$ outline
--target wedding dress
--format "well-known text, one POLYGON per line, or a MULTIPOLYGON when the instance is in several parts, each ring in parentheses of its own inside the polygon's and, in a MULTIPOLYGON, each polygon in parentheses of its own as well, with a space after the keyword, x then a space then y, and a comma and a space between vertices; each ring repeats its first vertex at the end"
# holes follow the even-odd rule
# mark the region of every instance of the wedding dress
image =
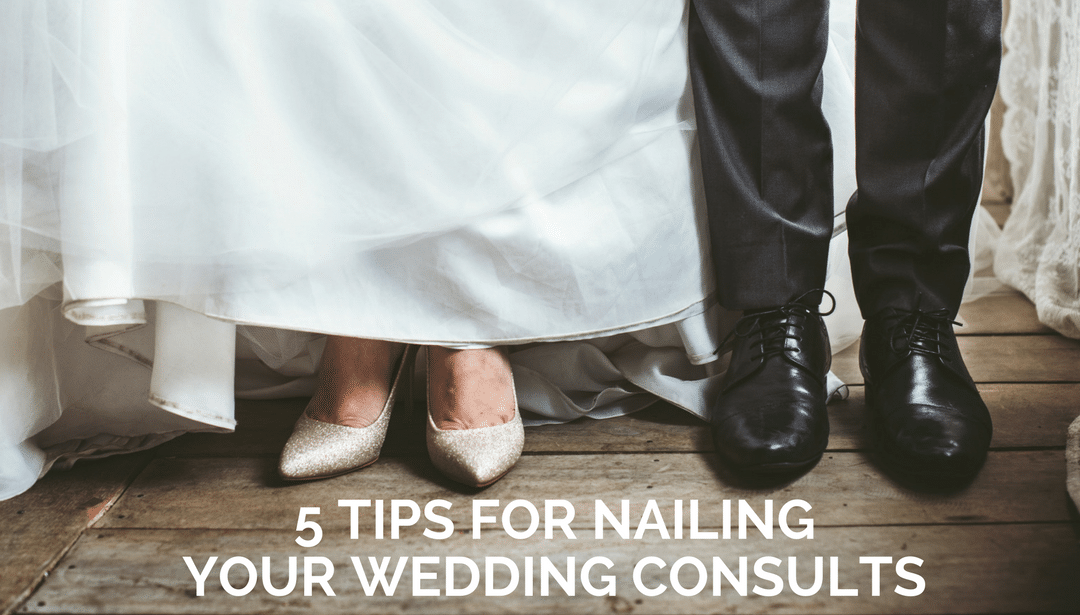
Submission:
MULTIPOLYGON (((1034 303, 1040 320, 1064 335, 1080 339, 1080 7, 1076 2, 1013 0, 1004 34, 1007 51, 1002 63, 1001 92, 1007 107, 1001 140, 1010 165, 1016 195, 995 256, 994 271, 1005 282, 1023 292, 1034 303)), ((1080 416, 1070 425, 1066 452, 1068 490, 1074 502, 1080 507, 1080 416)))
POLYGON ((1080 338, 1080 6, 1073 2, 1061 1, 1036 2, 1019 0, 1011 6, 1004 38, 1008 49, 1002 63, 1001 92, 1008 107, 1002 132, 1002 143, 1011 168, 1016 194, 995 258, 995 271, 1002 280, 1023 292, 1036 306, 1040 320, 1068 337, 1080 338))
MULTIPOLYGON (((735 318, 714 305, 686 65, 685 6, 662 0, 591 0, 587 2, 424 0, 223 3, 215 0, 11 0, 0 5, 0 325, 0 375, 0 499, 22 492, 53 464, 154 445, 186 431, 233 429, 233 396, 260 398, 310 394, 324 333, 451 346, 510 345, 520 406, 537 422, 623 415, 662 398, 703 417, 723 367, 717 348, 735 318)), ((861 325, 850 284, 842 211, 855 185, 852 94, 854 2, 832 2, 832 38, 826 62, 824 107, 834 135, 837 227, 828 288, 838 297, 838 311, 827 319, 835 351, 855 340, 861 325)))

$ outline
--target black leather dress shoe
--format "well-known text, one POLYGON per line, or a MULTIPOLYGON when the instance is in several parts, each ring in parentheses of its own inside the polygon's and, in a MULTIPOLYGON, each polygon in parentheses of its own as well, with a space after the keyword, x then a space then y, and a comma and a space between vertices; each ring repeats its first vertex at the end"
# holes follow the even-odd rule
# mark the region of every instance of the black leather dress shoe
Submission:
POLYGON ((829 425, 825 406, 827 398, 826 376, 831 360, 830 346, 822 316, 814 309, 797 302, 776 309, 748 314, 739 321, 733 333, 735 341, 730 364, 722 385, 722 391, 711 412, 712 433, 717 454, 725 463, 739 471, 754 473, 793 472, 811 466, 820 459, 828 443, 829 425))
POLYGON ((972 478, 985 461, 992 434, 990 414, 962 360, 949 316, 943 311, 929 312, 888 309, 866 321, 862 336, 860 363, 866 386, 866 401, 877 444, 881 453, 894 469, 908 476, 949 481, 972 478))

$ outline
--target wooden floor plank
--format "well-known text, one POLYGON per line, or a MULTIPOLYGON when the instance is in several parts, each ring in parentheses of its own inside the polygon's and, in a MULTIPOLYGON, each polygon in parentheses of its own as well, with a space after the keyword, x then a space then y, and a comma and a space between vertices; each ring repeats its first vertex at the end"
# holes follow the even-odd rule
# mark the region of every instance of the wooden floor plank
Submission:
POLYGON ((132 478, 147 463, 148 455, 138 454, 80 463, 71 470, 50 472, 25 493, 0 503, 0 554, 0 613, 6 613, 15 608, 84 530, 112 504, 132 478))
POLYGON ((1019 447, 1064 446, 1069 423, 1080 413, 1080 383, 1074 384, 983 384, 978 387, 991 413, 994 424, 992 448, 1019 447))
POLYGON ((985 202, 981 205, 988 210, 999 227, 1003 226, 1011 211, 1011 208, 1009 203, 997 201, 998 202, 985 202))
MULTIPOLYGON (((572 423, 526 428, 525 453, 565 452, 618 452, 711 450, 711 442, 703 421, 678 408, 659 403, 650 408, 630 416, 605 420, 583 419, 572 423)), ((307 400, 298 398, 290 400, 258 401, 238 401, 237 410, 238 427, 234 434, 207 433, 188 434, 156 448, 159 457, 233 457, 278 456, 307 400)), ((399 420, 398 413, 407 411, 400 407, 395 409, 390 432, 382 452, 383 457, 426 454, 423 424, 409 425, 406 420, 399 420)))
MULTIPOLYGON (((526 428, 525 454, 580 452, 707 452, 713 449, 706 422, 668 404, 657 405, 630 416, 603 420, 583 419, 569 423, 526 428)), ((1077 404, 1080 399, 1080 384, 1006 384, 980 384, 980 390, 994 417, 994 448, 1036 447, 1064 447, 1065 431, 1078 412, 1077 404)), ((156 448, 159 457, 277 457, 307 399, 293 399, 258 402, 237 402, 238 429, 234 434, 189 434, 156 448)), ((829 406, 831 423, 830 450, 862 449, 866 446, 863 389, 857 385, 851 387, 851 398, 845 402, 835 402, 829 406)), ((382 452, 383 457, 422 455, 426 452, 422 431, 396 425, 382 452)))
MULTIPOLYGON (((616 507, 623 499, 630 501, 632 513, 639 516, 649 500, 655 500, 665 515, 672 515, 675 500, 700 499, 701 525, 714 527, 720 524, 722 500, 745 499, 763 507, 765 500, 787 501, 798 497, 811 503, 820 526, 853 525, 1060 521, 1069 520, 1065 479, 1064 450, 993 453, 973 485, 955 494, 920 494, 890 481, 861 453, 829 453, 812 471, 789 484, 755 485, 740 484, 717 467, 713 455, 685 454, 523 456, 513 471, 497 483, 481 491, 460 488, 439 475, 426 458, 388 458, 358 472, 328 480, 286 485, 275 478, 272 459, 156 459, 97 526, 101 527, 138 528, 294 529, 300 507, 317 506, 324 510, 323 526, 339 531, 350 523, 347 511, 338 507, 338 499, 409 499, 422 503, 443 498, 452 504, 447 515, 458 523, 469 518, 473 499, 513 500, 526 498, 542 507, 545 499, 565 499, 573 503, 579 517, 573 523, 589 523, 596 499, 616 507)), ((370 514, 361 521, 368 527, 374 523, 370 514)), ((417 526, 408 531, 421 532, 425 527, 417 526)))
MULTIPOLYGON (((969 371, 976 382, 1080 382, 1080 340, 1074 340, 1055 335, 1020 335, 1016 336, 967 336, 959 338, 959 345, 969 371)), ((843 381, 852 384, 861 384, 863 380, 858 365, 858 342, 834 356, 832 367, 835 374, 843 381)))
MULTIPOLYGON (((816 528, 813 540, 795 540, 782 536, 766 541, 753 529, 745 540, 663 540, 652 530, 640 540, 624 540, 609 532, 601 541, 584 532, 572 540, 557 532, 555 538, 515 540, 498 531, 488 531, 478 540, 461 531, 441 541, 419 537, 378 541, 365 534, 355 541, 337 531, 327 533, 320 544, 307 550, 296 545, 288 534, 261 531, 101 530, 85 536, 22 611, 26 613, 418 613, 806 613, 1073 613, 1080 598, 1080 550, 1073 528, 1066 523, 998 526, 843 528, 816 528), (477 564, 481 583, 471 596, 414 596, 412 563, 408 560, 392 597, 376 588, 367 596, 349 558, 355 555, 369 571, 368 558, 424 556, 438 558, 422 570, 436 578, 420 582, 423 589, 445 591, 445 556, 467 557, 477 564), (289 556, 298 557, 297 584, 288 596, 272 597, 259 582, 247 596, 231 596, 224 591, 220 577, 221 565, 230 557, 245 557, 261 568, 262 557, 270 558, 272 585, 286 588, 289 556), (594 557, 608 557, 612 565, 595 568, 589 576, 594 587, 604 587, 601 575, 614 576, 616 596, 590 596, 576 578, 572 598, 553 582, 546 597, 541 595, 539 558, 547 558, 563 573, 571 553, 579 576, 582 564, 594 557), (485 557, 507 557, 520 572, 517 590, 507 597, 486 596, 485 557), (708 580, 700 593, 684 597, 675 591, 669 571, 684 556, 703 562, 708 580), (328 583, 335 595, 331 598, 316 584, 310 597, 303 597, 303 557, 329 558, 335 570, 328 583), (716 596, 710 581, 713 557, 719 557, 738 574, 739 557, 747 557, 746 598, 724 578, 716 596), (923 563, 906 567, 926 583, 920 596, 901 596, 895 588, 915 588, 914 581, 897 576, 895 562, 910 555, 923 563), (797 596, 791 591, 787 573, 793 556, 801 588, 813 587, 815 557, 822 557, 822 583, 812 596, 797 596), (203 596, 197 596, 196 584, 182 559, 186 555, 201 568, 212 555, 218 558, 208 573, 203 596), (666 566, 645 566, 640 580, 645 588, 668 587, 660 596, 644 596, 633 583, 635 565, 646 557, 658 557, 666 566), (769 597, 754 595, 753 588, 772 589, 776 582, 755 573, 754 566, 764 555, 778 558, 776 566, 765 561, 763 571, 777 575, 783 593, 769 597), (873 596, 872 567, 859 561, 863 556, 890 557, 893 562, 880 568, 880 595, 873 596), (830 596, 833 578, 829 557, 837 557, 836 588, 857 590, 856 596, 830 596), (534 575, 524 574, 525 558, 533 558, 534 575)), ((226 578, 232 587, 244 588, 249 574, 237 565, 226 578)), ((699 576, 691 565, 676 577, 683 588, 693 588, 699 576)), ((508 569, 497 567, 491 576, 496 588, 509 586, 508 569)), ((470 575, 461 565, 453 587, 464 588, 470 575)))
POLYGON ((1052 334, 1053 330, 1038 321, 1034 304, 1018 291, 1006 290, 1001 292, 993 293, 973 302, 962 305, 959 314, 964 326, 955 328, 958 336, 977 334, 1052 334))
POLYGON ((202 456, 245 457, 279 455, 296 421, 308 402, 308 398, 288 398, 286 399, 253 401, 247 400, 236 400, 236 415, 237 425, 235 433, 189 433, 165 443, 154 450, 159 457, 177 456, 202 456))
MULTIPOLYGON (((991 413, 993 421, 993 438, 990 449, 1064 447, 1068 426, 1080 411, 1080 384, 1005 384, 978 384, 981 394, 991 413)), ((829 409, 831 431, 829 443, 829 450, 867 449, 871 447, 868 431, 863 386, 850 386, 849 400, 831 403, 829 409)))
MULTIPOLYGON (((618 452, 710 452, 714 450, 707 423, 665 403, 627 417, 601 420, 584 419, 564 424, 526 428, 526 453, 618 452)), ((979 389, 993 416, 994 432, 991 449, 1012 448, 1064 447, 1067 428, 1080 412, 1080 384, 1006 384, 980 384, 979 389)), ((829 450, 864 450, 870 447, 863 386, 850 386, 849 400, 832 402, 828 407, 830 422, 829 450)))

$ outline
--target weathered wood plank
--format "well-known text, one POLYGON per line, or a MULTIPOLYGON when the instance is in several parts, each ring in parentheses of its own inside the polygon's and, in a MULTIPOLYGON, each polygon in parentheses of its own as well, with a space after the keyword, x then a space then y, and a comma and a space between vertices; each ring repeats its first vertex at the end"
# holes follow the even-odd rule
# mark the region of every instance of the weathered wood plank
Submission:
MULTIPOLYGON (((706 423, 671 405, 657 404, 651 408, 630 416, 604 420, 584 419, 565 424, 526 428, 525 453, 575 452, 580 453, 619 452, 707 452, 713 449, 706 423)), ((993 415, 995 423, 993 448, 1064 446, 1065 429, 1078 412, 1077 403, 1080 398, 1080 384, 1006 384, 980 384, 980 390, 993 415)), ((158 456, 207 457, 276 457, 289 434, 296 416, 303 410, 306 399, 238 403, 238 430, 233 434, 189 434, 157 448, 158 456)), ((852 385, 850 400, 829 405, 831 423, 830 449, 849 450, 865 448, 863 388, 852 385)), ((382 453, 383 457, 424 455, 425 451, 422 433, 395 426, 382 453)))
POLYGON ((116 457, 104 460, 79 463, 72 470, 50 472, 25 493, 0 503, 0 554, 0 613, 8 613, 18 605, 86 528, 112 504, 135 474, 147 463, 148 456, 143 454, 116 457))
POLYGON ((1064 446, 1068 425, 1080 411, 1080 384, 981 384, 979 389, 990 410, 994 423, 993 448, 1018 447, 1064 446))
MULTIPOLYGON (((1011 212, 1011 207, 1009 202, 1005 201, 999 201, 995 202, 986 202, 982 204, 989 212, 999 227, 1003 227, 1011 212)), ((1011 198, 1011 193, 1008 197, 1011 198)))
MULTIPOLYGON (((526 432, 526 451, 538 453, 557 452, 708 452, 713 450, 707 424, 672 406, 660 404, 632 416, 600 421, 586 419, 564 424, 529 428, 526 432)), ((1044 384, 980 384, 979 389, 994 418, 994 436, 991 449, 1027 447, 1064 447, 1067 427, 1080 411, 1080 384, 1044 384)), ((867 449, 869 445, 863 386, 850 386, 850 399, 829 404, 831 428, 829 450, 867 449)))
POLYGON ((1039 322, 1034 304, 1018 291, 1008 290, 991 294, 972 302, 962 305, 959 314, 964 326, 955 328, 958 336, 978 334, 1052 334, 1053 330, 1039 322))
MULTIPOLYGON (((998 90, 991 106, 989 117, 989 125, 986 134, 987 143, 986 160, 982 190, 982 198, 984 202, 989 201, 1002 200, 1008 202, 1013 198, 1014 190, 1011 179, 1011 166, 1004 153, 1002 144, 1003 120, 1006 110, 1006 106, 998 90)), ((1008 14, 1009 2, 1004 2, 1004 18, 1003 23, 1008 23, 1008 14)))
MULTIPOLYGON (((1080 384, 982 384, 978 387, 992 415, 995 428, 990 449, 1040 447, 1064 447, 1067 427, 1080 411, 1080 384)), ((849 400, 831 403, 829 407, 831 433, 829 450, 870 449, 863 386, 850 386, 849 400)))
POLYGON ((236 399, 236 415, 237 425, 235 433, 189 433, 165 443, 155 449, 158 457, 178 456, 202 456, 245 457, 279 455, 297 419, 307 404, 308 398, 289 398, 287 399, 252 401, 236 399))
MULTIPOLYGON (((959 338, 959 345, 969 371, 976 382, 1080 382, 1080 342, 1055 335, 1020 335, 1016 336, 965 336, 959 338)), ((853 384, 861 384, 863 380, 858 365, 858 342, 834 356, 832 367, 835 374, 844 381, 853 384)))
MULTIPOLYGON (((609 532, 601 541, 582 531, 573 541, 557 532, 554 539, 515 540, 497 531, 486 531, 479 540, 459 532, 442 541, 413 536, 399 540, 352 539, 340 532, 329 532, 318 546, 303 550, 286 534, 262 531, 104 530, 86 534, 22 611, 26 613, 429 613, 808 613, 1021 613, 1074 612, 1080 598, 1080 550, 1073 528, 1066 524, 1007 525, 997 526, 815 528, 813 540, 793 540, 782 535, 766 541, 753 529, 745 540, 663 540, 652 530, 642 540, 622 539, 609 532), (368 557, 391 557, 391 572, 400 557, 439 557, 422 571, 435 576, 419 583, 419 588, 446 593, 445 557, 452 555, 471 559, 478 567, 479 585, 469 596, 415 596, 413 563, 408 560, 392 596, 375 587, 367 595, 349 558, 356 555, 370 576, 368 557), (231 596, 223 589, 219 571, 226 560, 234 555, 252 560, 260 577, 262 557, 270 558, 272 586, 286 588, 289 556, 298 558, 297 584, 288 596, 273 597, 259 581, 247 596, 231 596), (485 557, 506 557, 520 572, 516 591, 505 597, 488 596, 485 557), (670 571, 683 556, 704 563, 706 582, 699 592, 685 597, 675 591, 670 571), (304 598, 303 557, 327 557, 335 569, 327 583, 335 595, 329 597, 317 583, 304 598), (547 595, 542 595, 540 561, 545 557, 565 576, 568 555, 575 556, 574 597, 552 581, 547 595), (738 575, 741 556, 747 558, 745 590, 721 578, 717 596, 711 581, 713 558, 718 557, 738 575), (580 578, 581 566, 592 557, 610 558, 587 575, 592 587, 605 588, 602 575, 614 576, 615 596, 590 596, 580 578), (901 596, 895 588, 914 589, 915 582, 896 573, 896 561, 908 556, 921 559, 921 565, 906 564, 906 571, 919 575, 926 585, 919 596, 901 596), (822 557, 822 583, 811 596, 797 596, 791 591, 788 571, 793 557, 799 586, 813 589, 816 557, 822 557), (659 557, 666 566, 644 565, 640 584, 647 588, 668 587, 659 596, 646 596, 634 585, 634 567, 645 557, 659 557), (208 572, 202 597, 183 559, 187 555, 201 568, 212 555, 218 558, 208 572), (874 596, 872 566, 859 562, 859 557, 892 557, 880 570, 880 595, 874 596), (763 571, 779 575, 775 581, 754 572, 760 557, 778 557, 773 565, 764 560, 763 571), (755 595, 752 588, 767 590, 780 584, 783 592, 771 597, 755 595), (836 588, 857 591, 855 596, 831 596, 834 579, 836 588), (533 575, 525 574, 525 558, 533 558, 533 575), (835 578, 829 558, 837 557, 835 578)), ((681 587, 692 590, 700 577, 692 565, 682 567, 676 578, 681 587)), ((232 588, 243 588, 250 577, 242 566, 232 566, 226 580, 232 588)), ((499 566, 490 575, 496 589, 510 586, 509 569, 499 566)), ((452 587, 465 589, 472 575, 459 564, 452 587)), ((315 574, 324 573, 323 564, 313 565, 315 574)))
MULTIPOLYGON (((575 524, 589 522, 598 499, 613 507, 628 499, 636 516, 654 499, 666 516, 673 514, 675 500, 700 499, 700 525, 714 527, 720 525, 722 500, 743 498, 762 508, 764 500, 806 499, 814 508, 817 523, 828 526, 845 525, 1060 521, 1069 520, 1063 450, 993 453, 977 479, 967 488, 955 494, 918 494, 889 480, 861 453, 827 453, 816 469, 788 484, 758 485, 739 484, 724 473, 711 454, 626 454, 525 456, 503 480, 481 491, 462 489, 440 476, 426 458, 383 459, 367 469, 330 480, 284 485, 275 476, 272 459, 155 459, 101 522, 98 527, 137 528, 294 529, 300 507, 322 507, 324 527, 340 531, 349 524, 348 510, 338 507, 338 499, 390 500, 407 498, 422 504, 440 498, 452 503, 447 515, 457 523, 468 521, 473 499, 511 500, 528 499, 542 507, 545 499, 564 499, 572 502, 578 514, 575 524)), ((360 522, 367 529, 375 523, 370 514, 360 522)), ((420 532, 425 528, 417 526, 408 531, 420 532)))
MULTIPOLYGON (((682 410, 666 404, 659 404, 631 416, 605 420, 584 419, 567 424, 527 428, 525 452, 617 452, 711 450, 712 446, 704 422, 682 410)), ((308 400, 298 399, 251 402, 237 401, 238 428, 233 434, 192 433, 173 440, 155 449, 159 457, 276 457, 280 452, 298 415, 308 400)), ((398 420, 396 408, 391 428, 381 456, 386 457, 426 454, 422 425, 414 426, 398 420)))

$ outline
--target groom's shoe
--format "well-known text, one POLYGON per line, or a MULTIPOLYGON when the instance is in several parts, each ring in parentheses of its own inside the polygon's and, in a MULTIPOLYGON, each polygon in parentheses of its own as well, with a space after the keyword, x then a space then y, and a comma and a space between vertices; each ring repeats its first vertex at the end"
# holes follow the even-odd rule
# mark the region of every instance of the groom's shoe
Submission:
POLYGON ((828 443, 829 426, 826 408, 826 377, 831 361, 830 345, 822 316, 816 308, 796 302, 778 308, 746 314, 736 325, 731 361, 723 382, 721 394, 711 412, 712 433, 717 455, 735 470, 753 473, 794 472, 811 466, 820 459, 828 443))
POLYGON ((932 481, 953 482, 973 478, 985 461, 992 434, 991 418, 961 357, 950 318, 944 310, 932 312, 886 309, 869 319, 864 327, 860 352, 860 365, 866 384, 866 401, 878 449, 892 469, 904 475, 932 481))

